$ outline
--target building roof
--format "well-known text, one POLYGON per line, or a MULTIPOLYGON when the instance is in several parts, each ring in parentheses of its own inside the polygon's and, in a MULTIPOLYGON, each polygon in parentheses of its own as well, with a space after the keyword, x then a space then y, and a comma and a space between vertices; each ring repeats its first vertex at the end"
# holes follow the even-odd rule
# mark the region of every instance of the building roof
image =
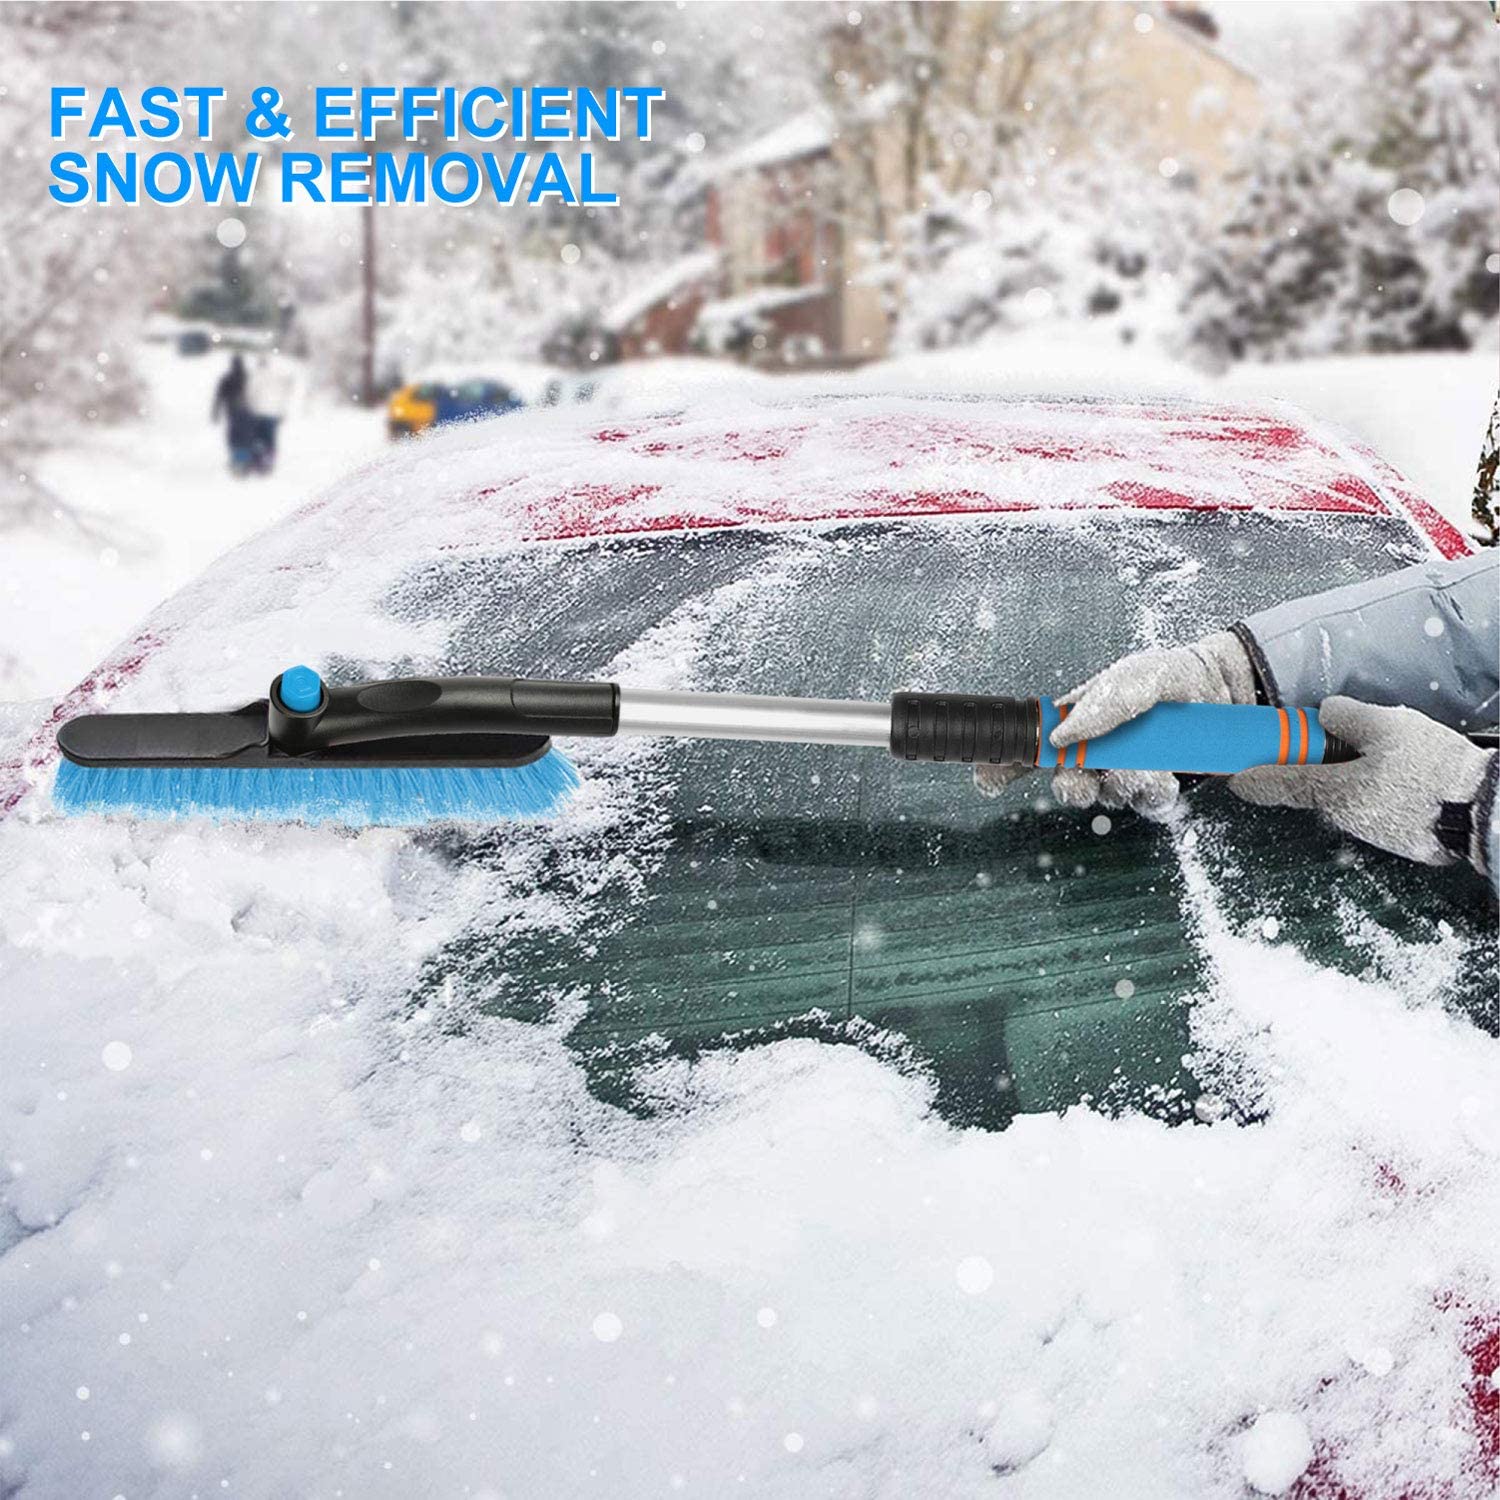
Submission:
POLYGON ((790 117, 768 133, 743 146, 717 163, 711 175, 721 177, 781 164, 819 154, 829 149, 837 133, 832 112, 820 105, 790 117))
POLYGON ((701 326, 733 323, 741 319, 758 317, 779 309, 827 295, 829 288, 823 285, 781 286, 757 287, 736 296, 708 303, 700 311, 698 320, 701 326))
POLYGON ((655 268, 642 280, 637 282, 606 311, 602 320, 604 329, 615 334, 623 332, 637 319, 656 305, 692 284, 710 277, 718 269, 719 253, 712 249, 704 249, 685 256, 669 264, 655 268))
MULTIPOLYGON (((1187 13, 1167 0, 1149 0, 1138 8, 1148 12, 1163 23, 1167 34, 1214 57, 1234 71, 1255 82, 1260 82, 1259 73, 1245 59, 1237 55, 1235 49, 1226 45, 1222 32, 1216 29, 1212 35, 1202 30, 1188 17, 1202 7, 1191 7, 1187 13)), ((1211 10, 1207 15, 1212 20, 1211 10)))

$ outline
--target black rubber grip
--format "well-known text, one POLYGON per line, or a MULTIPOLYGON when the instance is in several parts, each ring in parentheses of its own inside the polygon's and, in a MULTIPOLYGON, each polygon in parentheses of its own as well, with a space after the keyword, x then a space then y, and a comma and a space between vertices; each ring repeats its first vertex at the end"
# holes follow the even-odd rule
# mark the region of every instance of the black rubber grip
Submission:
POLYGON ((453 741, 499 736, 610 736, 618 729, 618 686, 607 682, 563 682, 474 676, 451 678, 412 678, 325 688, 319 706, 307 712, 289 711, 281 701, 279 676, 272 687, 268 713, 269 740, 277 748, 293 756, 351 747, 428 741, 436 746, 453 741))
POLYGON ((908 761, 1036 764, 1040 739, 1041 721, 1039 700, 989 696, 900 692, 891 697, 890 753, 908 761))
POLYGON ((1351 761, 1358 758, 1357 753, 1349 744, 1335 735, 1325 732, 1322 763, 1327 764, 1351 761))

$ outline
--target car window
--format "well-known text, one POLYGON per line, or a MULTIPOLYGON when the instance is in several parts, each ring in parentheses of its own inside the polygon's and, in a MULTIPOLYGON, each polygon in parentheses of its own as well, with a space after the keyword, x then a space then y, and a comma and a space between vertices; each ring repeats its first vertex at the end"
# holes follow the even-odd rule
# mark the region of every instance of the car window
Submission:
MULTIPOLYGON (((910 767, 878 752, 701 741, 658 746, 633 763, 634 819, 597 850, 577 830, 521 828, 451 838, 450 855, 495 880, 494 919, 460 936, 432 962, 417 993, 459 992, 489 1012, 538 1021, 565 1014, 595 1090, 630 1107, 650 1108, 652 1061, 804 1031, 895 1054, 934 1075, 939 1108, 954 1121, 998 1127, 1018 1110, 1055 1109, 1084 1098, 1181 1119, 1193 1106, 1187 1007, 1208 983, 1190 925, 1176 832, 1133 818, 1056 810, 1037 775, 1002 801, 980 799, 964 767, 910 767), (569 916, 560 923, 514 920, 539 888, 569 916)), ((407 576, 388 606, 402 617, 442 623, 450 670, 602 677, 717 690, 883 699, 895 687, 1058 693, 1115 656, 1155 641, 1185 640, 1280 599, 1387 571, 1412 558, 1410 534, 1391 520, 1214 513, 1159 518, 1130 514, 1043 523, 1017 518, 631 537, 426 565, 407 576)), ((1338 840, 1303 819, 1243 811, 1212 787, 1200 794, 1218 871, 1239 902, 1291 909, 1315 869, 1328 896, 1285 922, 1318 959, 1345 940, 1355 910, 1406 942, 1386 903, 1401 881, 1430 892, 1428 872, 1385 870, 1376 855, 1346 862, 1338 840)), ((621 746, 580 746, 587 774, 608 778, 621 746)))
POLYGON ((430 403, 437 401, 443 395, 443 386, 432 382, 424 382, 415 386, 412 393, 415 400, 430 403))

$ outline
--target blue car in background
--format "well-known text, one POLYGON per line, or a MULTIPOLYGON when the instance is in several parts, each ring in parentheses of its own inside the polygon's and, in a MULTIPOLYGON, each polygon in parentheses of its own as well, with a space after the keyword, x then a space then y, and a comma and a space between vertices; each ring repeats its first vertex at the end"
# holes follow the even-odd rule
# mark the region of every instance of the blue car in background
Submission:
POLYGON ((499 369, 429 371, 422 377, 402 385, 390 397, 387 409, 389 435, 394 438, 408 437, 448 423, 503 414, 536 404, 557 404, 562 377, 560 372, 544 367, 505 361, 499 369))
POLYGON ((522 408, 524 403, 510 387, 497 380, 469 380, 455 385, 444 385, 436 387, 434 426, 480 416, 501 414, 522 408))

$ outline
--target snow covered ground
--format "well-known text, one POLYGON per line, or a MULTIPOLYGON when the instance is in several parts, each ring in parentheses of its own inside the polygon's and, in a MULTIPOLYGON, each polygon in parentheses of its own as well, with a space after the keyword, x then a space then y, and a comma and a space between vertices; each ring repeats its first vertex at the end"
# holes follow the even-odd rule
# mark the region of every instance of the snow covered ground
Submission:
POLYGON ((226 363, 224 355, 182 358, 165 345, 142 345, 138 353, 149 408, 145 419, 97 429, 80 441, 44 454, 36 477, 70 507, 47 526, 5 536, 6 565, 0 587, 0 700, 59 694, 72 685, 156 603, 192 578, 212 559, 380 449, 385 441, 381 415, 314 399, 282 424, 279 467, 270 476, 236 479, 227 472, 223 426, 208 422, 214 387, 226 363))
MULTIPOLYGON (((507 864, 455 868, 438 842, 398 833, 59 823, 38 806, 0 824, 0 1162, 0 1492, 22 1500, 199 1495, 496 1499, 737 1493, 772 1497, 1241 1500, 1277 1492, 1306 1500, 1491 1500, 1500 1476, 1500 1047, 1444 1003, 1468 941, 1433 916, 1391 965, 1353 978, 1316 965, 1265 923, 1227 917, 1208 828, 1191 815, 1172 834, 1188 920, 1209 978, 1193 1012, 1193 1048, 1223 1095, 1256 1099, 1260 1123, 1180 1128, 1078 1108, 992 1134, 955 1128, 933 1110, 931 1081, 853 1049, 799 1040, 659 1064, 650 1081, 662 1113, 645 1121, 598 1100, 565 1036, 574 1016, 529 1025, 413 1003, 418 968, 474 920, 555 919, 518 839, 507 864)), ((392 621, 371 605, 385 553, 337 566, 333 517, 284 542, 272 534, 162 613, 176 634, 147 687, 159 698, 221 697, 252 659, 277 660, 310 629, 349 654, 432 650, 431 621, 392 621), (241 662, 227 665, 218 643, 232 619, 250 622, 241 662)), ((153 488, 167 438, 133 472, 129 433, 114 434, 130 484, 99 485, 85 457, 55 459, 68 497, 131 494, 128 518, 162 548, 129 589, 96 591, 82 561, 35 553, 34 628, 62 588, 102 636, 124 636, 148 586, 293 501, 289 487, 223 482, 201 407, 173 428, 200 476, 153 488), (173 538, 150 509, 166 493, 173 538), (233 508, 196 515, 209 493, 233 508)), ((610 444, 572 444, 598 417, 575 410, 516 417, 497 465, 476 428, 417 443, 349 486, 395 555, 469 536, 475 478, 612 480, 622 459, 610 444)), ((1439 367, 1390 360, 1341 398, 1335 368, 1307 385, 1357 416, 1381 398, 1387 423, 1439 367)), ((368 414, 306 422, 309 463, 341 466, 380 441, 368 414)), ((597 801, 557 836, 590 869, 631 858, 597 801)), ((992 353, 940 358, 953 380, 1007 379, 992 353)), ((920 365, 853 377, 909 385, 920 365)), ((679 645, 701 635, 702 611, 675 622, 679 645)), ((730 619, 750 601, 727 589, 711 603, 730 619)))

